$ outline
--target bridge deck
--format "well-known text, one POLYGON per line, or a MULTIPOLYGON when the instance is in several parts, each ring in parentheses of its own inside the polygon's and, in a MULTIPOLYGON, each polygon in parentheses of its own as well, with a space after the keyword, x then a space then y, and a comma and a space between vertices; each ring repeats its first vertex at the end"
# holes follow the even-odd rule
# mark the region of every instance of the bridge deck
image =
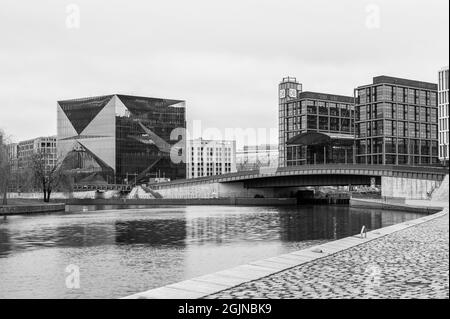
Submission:
POLYGON ((194 185, 208 183, 230 183, 277 178, 282 177, 321 175, 336 175, 380 177, 382 176, 432 180, 442 181, 449 172, 448 168, 430 167, 383 165, 364 165, 354 164, 350 165, 340 164, 328 164, 326 165, 311 165, 297 166, 278 168, 273 170, 265 169, 226 174, 192 179, 178 180, 162 183, 155 183, 150 185, 153 189, 158 189, 191 184, 194 185))

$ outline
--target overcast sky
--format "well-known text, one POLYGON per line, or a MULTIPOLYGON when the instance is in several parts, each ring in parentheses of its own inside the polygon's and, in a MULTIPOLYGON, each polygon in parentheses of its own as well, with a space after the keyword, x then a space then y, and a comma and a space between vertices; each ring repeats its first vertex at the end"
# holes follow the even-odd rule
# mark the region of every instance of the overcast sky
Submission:
POLYGON ((449 46, 449 0, 308 0, 238 0, 122 1, 0 0, 0 126, 17 140, 56 134, 56 100, 117 93, 187 100, 188 121, 201 120, 203 128, 277 128, 277 86, 283 76, 295 76, 303 85, 304 90, 351 95, 355 86, 371 83, 371 77, 382 74, 436 82, 438 69, 448 64, 449 46), (77 29, 76 9, 81 13, 77 29))

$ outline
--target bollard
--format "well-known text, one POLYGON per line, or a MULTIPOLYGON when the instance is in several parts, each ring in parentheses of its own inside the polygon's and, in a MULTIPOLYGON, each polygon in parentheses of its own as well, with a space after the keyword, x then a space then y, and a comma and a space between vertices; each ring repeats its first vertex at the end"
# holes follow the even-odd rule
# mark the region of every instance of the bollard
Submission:
POLYGON ((367 226, 363 225, 360 233, 362 239, 363 238, 367 238, 367 234, 366 227, 367 226))

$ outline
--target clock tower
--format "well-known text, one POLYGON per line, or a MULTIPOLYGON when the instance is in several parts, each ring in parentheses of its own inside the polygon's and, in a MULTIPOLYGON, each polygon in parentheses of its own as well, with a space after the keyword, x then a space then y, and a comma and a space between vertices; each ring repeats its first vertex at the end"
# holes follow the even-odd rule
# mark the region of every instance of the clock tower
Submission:
POLYGON ((289 116, 288 111, 288 106, 289 102, 297 99, 299 95, 302 91, 302 83, 297 82, 296 78, 292 77, 284 77, 279 86, 279 90, 278 94, 279 100, 279 167, 286 167, 286 143, 288 139, 288 122, 287 117, 289 116))

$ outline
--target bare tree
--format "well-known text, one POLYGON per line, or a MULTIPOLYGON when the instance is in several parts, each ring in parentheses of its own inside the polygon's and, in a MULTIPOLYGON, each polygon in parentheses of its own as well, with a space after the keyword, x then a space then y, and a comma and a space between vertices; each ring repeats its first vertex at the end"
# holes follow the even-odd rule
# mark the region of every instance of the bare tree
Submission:
POLYGON ((11 164, 9 159, 9 155, 7 149, 6 135, 0 130, 0 194, 2 194, 2 204, 7 206, 7 194, 10 180, 11 176, 11 164))
POLYGON ((56 161, 54 164, 52 154, 44 151, 39 151, 31 156, 30 161, 30 167, 36 188, 43 192, 44 198, 44 202, 49 202, 52 192, 59 187, 67 186, 67 179, 63 172, 62 161, 56 161))

